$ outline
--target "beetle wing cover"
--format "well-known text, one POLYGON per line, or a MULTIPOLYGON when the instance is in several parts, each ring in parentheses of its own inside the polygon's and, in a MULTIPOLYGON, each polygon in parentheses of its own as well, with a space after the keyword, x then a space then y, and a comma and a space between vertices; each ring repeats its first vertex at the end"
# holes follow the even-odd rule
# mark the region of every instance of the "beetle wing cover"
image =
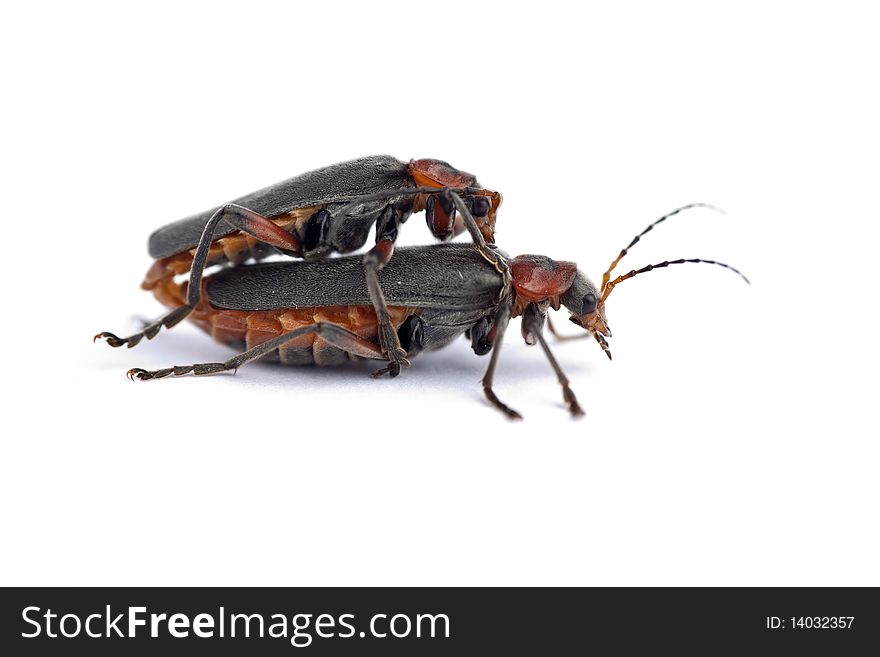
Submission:
MULTIPOLYGON (((223 270, 212 276, 206 281, 208 301, 215 307, 240 310, 258 310, 355 305, 372 305, 368 293, 362 255, 326 259, 312 262, 288 261, 240 266, 223 270)), ((378 273, 387 305, 456 310, 491 309, 497 303, 502 285, 500 274, 469 244, 443 244, 422 247, 398 249, 388 265, 378 273)))
MULTIPOLYGON (((346 198, 413 186, 408 173, 408 164, 386 155, 376 155, 336 164, 299 175, 228 202, 242 206, 267 217, 274 217, 299 208, 328 204, 346 198)), ((150 236, 148 245, 150 256, 157 259, 175 255, 196 246, 209 219, 220 206, 208 210, 159 228, 150 236)), ((215 239, 238 231, 229 226, 218 226, 215 239)))

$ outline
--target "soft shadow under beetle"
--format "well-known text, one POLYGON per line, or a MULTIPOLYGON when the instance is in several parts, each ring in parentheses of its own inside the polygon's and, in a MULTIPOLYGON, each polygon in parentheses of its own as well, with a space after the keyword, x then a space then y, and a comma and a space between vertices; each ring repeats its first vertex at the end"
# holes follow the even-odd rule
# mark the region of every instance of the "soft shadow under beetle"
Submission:
MULTIPOLYGON (((705 259, 681 259, 652 264, 611 279, 611 272, 634 244, 655 225, 695 204, 678 209, 652 223, 623 249, 596 286, 573 263, 556 261, 544 256, 524 255, 509 260, 498 254, 510 267, 499 268, 470 244, 451 244, 402 249, 378 276, 388 307, 388 317, 401 344, 412 358, 422 351, 438 350, 464 333, 478 355, 492 354, 482 383, 486 399, 512 419, 522 416, 499 400, 493 389, 494 375, 505 330, 511 318, 522 316, 522 334, 527 344, 540 344, 559 381, 566 404, 574 417, 583 413, 569 382, 548 346, 543 330, 549 309, 567 308, 572 321, 593 336, 610 359, 608 339, 611 335, 605 311, 606 300, 616 285, 637 275, 674 264, 707 263, 730 269, 748 282, 743 274, 727 264, 705 259)), ((228 268, 203 279, 200 299, 189 318, 220 342, 245 351, 224 362, 196 364, 151 371, 136 368, 128 371, 130 377, 145 380, 192 373, 198 375, 232 371, 257 358, 289 364, 337 365, 350 359, 390 360, 378 339, 379 324, 366 289, 365 272, 358 257, 344 257, 311 262, 274 262, 228 268)), ((168 280, 156 297, 173 308, 186 298, 185 286, 168 280)), ((391 362, 375 374, 388 372, 391 362)))
POLYGON ((437 159, 419 159, 405 163, 385 154, 352 160, 305 173, 156 230, 149 238, 149 253, 155 260, 142 285, 149 290, 163 289, 175 275, 190 272, 189 291, 170 312, 133 335, 121 338, 107 331, 97 334, 112 346, 136 346, 143 338, 152 339, 162 327, 170 328, 189 315, 200 301, 202 276, 206 267, 218 264, 237 264, 250 258, 259 259, 276 252, 309 260, 321 259, 335 253, 349 253, 365 245, 370 228, 376 224, 376 244, 362 258, 365 275, 364 287, 379 319, 378 340, 390 359, 388 372, 393 376, 409 363, 393 329, 377 274, 391 260, 400 226, 412 213, 424 210, 429 228, 437 239, 446 240, 467 229, 481 254, 502 266, 493 249, 495 216, 502 199, 499 193, 478 186, 476 177, 437 159))

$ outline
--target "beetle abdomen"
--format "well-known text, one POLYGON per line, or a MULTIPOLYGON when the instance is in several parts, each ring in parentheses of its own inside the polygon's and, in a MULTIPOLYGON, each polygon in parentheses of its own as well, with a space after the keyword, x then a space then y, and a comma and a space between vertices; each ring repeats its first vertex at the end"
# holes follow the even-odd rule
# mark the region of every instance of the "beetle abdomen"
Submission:
MULTIPOLYGON (((289 331, 319 322, 332 323, 375 342, 377 337, 377 322, 375 312, 371 306, 349 306, 337 308, 289 309, 282 311, 233 311, 214 309, 193 312, 192 320, 216 340, 239 350, 249 349, 289 331)), ((305 334, 294 339, 266 356, 261 360, 291 365, 309 365, 330 366, 361 359, 327 343, 324 339, 313 334, 305 334)), ((389 308, 392 323, 396 330, 412 312, 407 308, 389 308)))
MULTIPOLYGON (((209 249, 206 266, 226 264, 238 264, 250 258, 258 260, 276 253, 275 249, 242 232, 236 232, 213 241, 209 249)), ((180 253, 156 260, 148 271, 142 284, 143 289, 152 290, 164 280, 190 271, 192 264, 195 248, 180 253)), ((297 210, 273 219, 274 223, 288 232, 297 232, 318 209, 314 207, 297 210)))

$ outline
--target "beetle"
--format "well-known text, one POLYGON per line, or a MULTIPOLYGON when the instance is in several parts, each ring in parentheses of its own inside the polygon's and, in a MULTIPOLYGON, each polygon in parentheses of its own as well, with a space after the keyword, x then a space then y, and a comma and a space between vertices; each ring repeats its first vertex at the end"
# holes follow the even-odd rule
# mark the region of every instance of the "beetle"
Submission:
MULTIPOLYGON (((661 217, 633 239, 611 264, 598 287, 573 264, 537 255, 523 255, 509 260, 510 285, 496 266, 468 244, 444 244, 402 249, 379 275, 390 319, 400 342, 411 357, 443 347, 464 333, 477 356, 492 353, 482 383, 487 400, 512 420, 522 416, 501 401, 493 390, 494 376, 505 331, 511 318, 522 317, 522 334, 526 344, 540 344, 562 388, 563 398, 573 416, 584 415, 568 380, 542 334, 549 309, 567 308, 572 321, 593 336, 610 359, 608 339, 611 335, 605 311, 606 300, 618 284, 643 273, 677 264, 704 263, 727 268, 749 282, 739 270, 718 261, 692 258, 667 261, 636 269, 612 279, 610 274, 632 246, 654 226, 685 209, 705 204, 690 204, 661 217)), ((378 340, 378 320, 365 286, 365 272, 357 257, 343 257, 311 262, 290 261, 253 264, 223 270, 204 279, 201 297, 190 318, 219 341, 245 351, 223 362, 178 366, 152 371, 136 368, 129 370, 128 377, 146 380, 189 374, 204 375, 233 370, 252 360, 261 359, 290 364, 336 365, 351 359, 389 360, 378 340)), ((184 285, 171 285, 159 298, 172 307, 184 299, 184 285)), ((390 364, 373 375, 386 373, 390 364)))
POLYGON ((392 327, 377 274, 391 260, 401 224, 413 213, 424 210, 429 228, 436 238, 443 241, 467 229, 481 254, 503 270, 503 264, 493 248, 495 218, 502 199, 500 193, 480 187, 474 176, 437 159, 411 160, 408 164, 386 155, 375 155, 337 164, 302 174, 222 205, 159 228, 148 238, 149 253, 155 260, 142 285, 146 289, 164 289, 175 275, 189 272, 189 293, 174 309, 133 335, 121 338, 107 331, 94 336, 115 347, 137 345, 143 338, 152 339, 162 327, 170 328, 189 315, 200 300, 202 276, 206 267, 218 264, 237 264, 249 258, 260 259, 276 251, 310 260, 355 251, 365 244, 370 227, 376 223, 375 244, 363 257, 365 287, 379 319, 379 341, 391 361, 388 372, 395 377, 409 363, 392 327))

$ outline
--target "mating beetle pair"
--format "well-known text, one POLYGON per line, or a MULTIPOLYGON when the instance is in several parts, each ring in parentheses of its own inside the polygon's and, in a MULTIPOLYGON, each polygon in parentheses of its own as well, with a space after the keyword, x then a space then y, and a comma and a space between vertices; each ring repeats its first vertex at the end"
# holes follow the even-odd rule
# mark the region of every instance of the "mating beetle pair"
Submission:
POLYGON ((133 346, 188 317, 219 341, 246 351, 222 363, 206 363, 149 371, 133 368, 128 375, 143 380, 192 373, 198 375, 233 370, 254 359, 274 360, 288 364, 333 365, 354 357, 384 360, 389 364, 375 373, 396 375, 417 353, 441 348, 465 333, 477 355, 492 354, 482 385, 488 401, 513 419, 521 416, 498 399, 493 390, 494 375, 505 330, 511 318, 522 316, 522 335, 528 344, 540 343, 562 387, 564 398, 572 415, 584 414, 542 333, 549 309, 568 308, 572 321, 590 332, 610 358, 605 300, 617 284, 643 272, 684 262, 717 264, 742 274, 726 264, 700 259, 683 259, 655 264, 610 280, 610 274, 630 247, 657 224, 688 207, 680 208, 652 223, 619 253, 597 287, 573 264, 530 254, 511 259, 494 246, 494 223, 501 195, 478 186, 474 177, 437 160, 419 160, 405 164, 385 155, 344 163, 299 176, 226 205, 157 230, 150 238, 150 254, 157 258, 143 285, 173 311, 135 335, 123 339, 107 332, 96 335, 114 346, 133 346), (466 228, 475 244, 445 244, 400 250, 391 258, 399 227, 413 212, 425 210, 431 232, 442 241, 466 228), (271 253, 266 245, 307 260, 237 265, 202 279, 207 265, 239 262, 271 253), (363 257, 325 258, 334 251, 343 253, 362 247, 373 222, 376 226, 376 245, 363 257), (176 284, 173 276, 190 271, 189 284, 176 284))
POLYGON ((112 346, 136 346, 143 338, 152 339, 162 327, 170 328, 190 314, 201 298, 201 279, 206 266, 239 262, 251 257, 259 259, 277 250, 292 256, 314 261, 336 252, 347 253, 363 247, 372 224, 376 224, 376 244, 363 258, 367 289, 379 322, 379 341, 389 361, 388 371, 394 376, 409 363, 393 329, 377 275, 392 256, 400 225, 414 212, 425 210, 430 231, 442 241, 467 228, 480 252, 491 261, 499 261, 488 244, 494 241, 494 220, 502 195, 477 186, 476 178, 439 160, 425 159, 405 163, 383 155, 358 159, 309 172, 240 198, 233 202, 162 227, 149 237, 149 254, 156 259, 142 286, 154 290, 162 302, 167 296, 162 289, 173 285, 174 274, 191 272, 186 301, 140 332, 122 339, 109 332, 98 334, 112 346), (456 212, 460 213, 460 227, 457 223, 456 212))

